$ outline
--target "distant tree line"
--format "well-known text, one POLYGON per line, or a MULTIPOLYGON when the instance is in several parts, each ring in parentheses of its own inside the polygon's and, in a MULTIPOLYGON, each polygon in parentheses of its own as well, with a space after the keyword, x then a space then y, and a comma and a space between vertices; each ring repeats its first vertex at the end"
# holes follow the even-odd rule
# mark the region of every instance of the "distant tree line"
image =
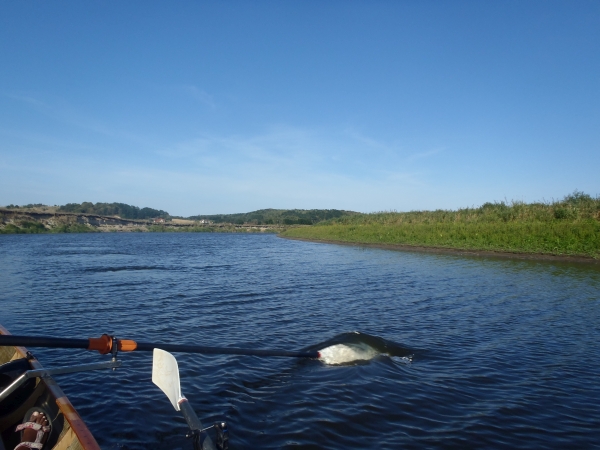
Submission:
POLYGON ((36 204, 29 204, 20 206, 18 205, 11 204, 6 206, 6 208, 28 208, 26 209, 37 208, 46 207, 48 206, 40 203, 36 204))
POLYGON ((161 217, 168 218, 169 214, 165 211, 146 207, 142 208, 122 203, 100 203, 84 202, 80 204, 74 203, 69 203, 58 208, 59 211, 77 213, 102 215, 107 216, 118 216, 127 219, 145 219, 161 217))
POLYGON ((322 210, 318 209, 306 210, 292 209, 294 210, 269 209, 264 209, 246 213, 207 215, 190 216, 189 220, 209 220, 216 223, 250 224, 265 225, 274 224, 287 225, 300 224, 311 225, 326 220, 335 219, 344 216, 359 214, 351 211, 337 210, 333 209, 329 210, 322 210))

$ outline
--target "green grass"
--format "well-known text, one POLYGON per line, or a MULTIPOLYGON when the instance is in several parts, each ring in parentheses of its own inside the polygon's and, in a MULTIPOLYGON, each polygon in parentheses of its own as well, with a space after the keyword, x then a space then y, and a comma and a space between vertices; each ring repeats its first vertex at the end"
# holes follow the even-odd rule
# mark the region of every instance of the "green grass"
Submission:
POLYGON ((281 233, 282 236, 356 243, 381 244, 394 244, 472 250, 481 250, 584 256, 600 258, 600 199, 576 191, 559 202, 526 204, 522 202, 503 203, 487 203, 479 208, 466 208, 455 211, 422 211, 402 213, 388 212, 349 216, 325 222, 311 227, 293 228, 281 233))
POLYGON ((35 234, 49 232, 41 223, 35 222, 30 222, 26 221, 21 223, 19 227, 13 224, 7 224, 1 231, 0 229, 0 233, 5 234, 35 234))

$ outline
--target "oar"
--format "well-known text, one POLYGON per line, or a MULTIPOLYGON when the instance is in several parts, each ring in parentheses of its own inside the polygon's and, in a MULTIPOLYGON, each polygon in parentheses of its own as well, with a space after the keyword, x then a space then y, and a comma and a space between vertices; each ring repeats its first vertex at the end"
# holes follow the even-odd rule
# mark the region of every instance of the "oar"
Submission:
POLYGON ((222 354, 276 357, 319 358, 321 354, 317 351, 307 352, 276 350, 252 349, 221 347, 211 347, 183 344, 144 343, 131 340, 120 339, 104 334, 100 338, 76 339, 6 335, 0 335, 0 346, 13 346, 59 348, 73 348, 95 350, 102 354, 114 353, 118 351, 128 352, 133 351, 152 351, 157 348, 170 352, 178 352, 212 354, 222 354))
POLYGON ((192 433, 194 440, 194 448, 200 450, 216 450, 214 444, 210 438, 206 433, 202 433, 203 429, 201 422, 186 398, 182 395, 177 361, 173 355, 160 349, 154 348, 153 355, 152 380, 168 397, 176 411, 181 411, 192 433))

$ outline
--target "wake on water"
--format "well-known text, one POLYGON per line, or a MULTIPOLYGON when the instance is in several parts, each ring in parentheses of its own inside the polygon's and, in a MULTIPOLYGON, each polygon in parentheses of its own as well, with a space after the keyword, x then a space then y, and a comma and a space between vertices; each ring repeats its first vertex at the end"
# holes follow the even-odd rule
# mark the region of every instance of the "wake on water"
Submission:
POLYGON ((379 337, 357 332, 352 333, 346 333, 339 335, 321 345, 327 345, 319 350, 321 361, 328 365, 344 365, 368 361, 380 355, 386 355, 398 362, 408 364, 412 361, 412 355, 410 350, 405 348, 398 344, 379 337))

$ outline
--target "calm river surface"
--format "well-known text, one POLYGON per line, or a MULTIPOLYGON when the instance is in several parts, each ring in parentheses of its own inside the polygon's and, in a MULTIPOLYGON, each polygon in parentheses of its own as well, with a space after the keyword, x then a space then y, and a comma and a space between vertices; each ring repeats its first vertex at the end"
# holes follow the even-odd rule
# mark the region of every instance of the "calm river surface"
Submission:
MULTIPOLYGON (((0 236, 0 322, 14 334, 86 338, 108 333, 140 341, 297 350, 343 344, 375 354, 372 359, 346 365, 328 365, 318 360, 177 354, 183 392, 206 425, 225 419, 230 427, 230 449, 501 448, 598 448, 600 437, 600 271, 597 266, 410 253, 284 240, 272 235, 154 233, 0 236)), ((122 353, 122 369, 55 377, 104 449, 190 449, 184 420, 151 380, 151 353, 122 353)), ((46 367, 110 359, 92 352, 30 348, 46 367)))

